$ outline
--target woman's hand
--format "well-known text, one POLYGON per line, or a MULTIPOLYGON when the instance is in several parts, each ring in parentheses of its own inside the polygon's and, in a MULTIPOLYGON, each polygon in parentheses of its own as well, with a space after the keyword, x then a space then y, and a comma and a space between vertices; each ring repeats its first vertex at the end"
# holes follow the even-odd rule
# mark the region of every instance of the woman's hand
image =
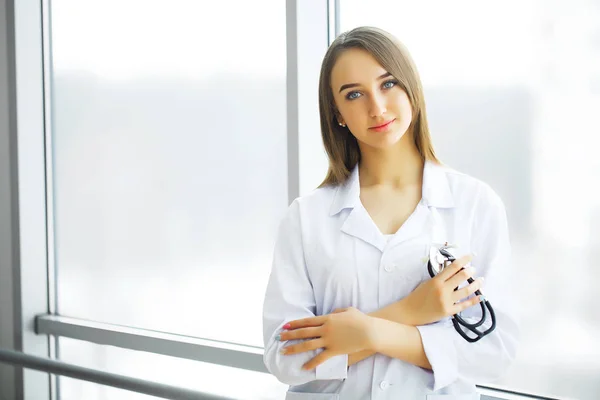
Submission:
POLYGON ((436 322, 444 318, 458 313, 480 302, 480 296, 475 296, 470 299, 461 301, 482 287, 483 278, 478 278, 464 288, 454 291, 460 285, 473 275, 475 269, 471 266, 465 267, 473 258, 470 254, 455 261, 433 278, 420 284, 416 289, 401 301, 403 309, 410 325, 416 326, 436 322))
POLYGON ((281 352, 286 355, 296 354, 317 349, 324 348, 322 352, 304 365, 303 369, 312 370, 330 358, 342 354, 349 354, 370 349, 372 345, 372 318, 354 307, 336 310, 331 314, 292 321, 284 326, 285 331, 280 334, 280 341, 303 339, 313 339, 286 347, 281 352))

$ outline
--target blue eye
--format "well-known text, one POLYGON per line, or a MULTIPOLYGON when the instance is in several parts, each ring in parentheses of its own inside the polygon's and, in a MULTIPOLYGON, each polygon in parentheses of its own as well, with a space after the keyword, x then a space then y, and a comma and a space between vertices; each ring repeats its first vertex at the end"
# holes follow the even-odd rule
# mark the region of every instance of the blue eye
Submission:
MULTIPOLYGON (((382 84, 382 88, 386 90, 390 89, 394 87, 398 84, 398 81, 392 79, 387 81, 382 84)), ((363 95, 358 91, 351 91, 344 97, 348 100, 353 100, 357 99, 363 95)))
POLYGON ((395 86, 398 82, 394 80, 389 80, 385 82, 384 81, 383 88, 388 89, 389 89, 395 86))

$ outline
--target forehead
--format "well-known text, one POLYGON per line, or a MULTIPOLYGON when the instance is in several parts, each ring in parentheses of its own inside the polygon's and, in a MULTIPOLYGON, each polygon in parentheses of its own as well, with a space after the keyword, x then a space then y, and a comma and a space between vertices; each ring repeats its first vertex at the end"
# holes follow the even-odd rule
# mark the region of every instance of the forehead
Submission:
POLYGON ((334 89, 346 83, 363 83, 373 81, 386 72, 387 72, 370 53, 361 49, 348 49, 341 54, 336 61, 332 70, 331 79, 331 84, 334 89))

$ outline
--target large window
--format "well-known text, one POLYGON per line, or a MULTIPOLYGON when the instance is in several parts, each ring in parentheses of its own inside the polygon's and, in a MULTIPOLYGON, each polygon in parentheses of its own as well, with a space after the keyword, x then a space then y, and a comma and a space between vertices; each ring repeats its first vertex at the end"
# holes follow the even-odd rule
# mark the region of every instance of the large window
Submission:
POLYGON ((593 294, 600 279, 600 200, 599 187, 600 165, 596 153, 600 143, 598 115, 600 104, 600 9, 594 1, 550 2, 513 0, 500 2, 466 1, 380 1, 341 0, 341 31, 362 25, 373 25, 388 30, 405 43, 414 57, 422 77, 434 143, 442 160, 451 166, 487 181, 499 192, 507 207, 513 247, 513 262, 518 272, 514 277, 514 291, 522 300, 523 337, 518 360, 508 375, 495 385, 515 390, 568 398, 597 399, 600 392, 600 314, 593 294))
MULTIPOLYGON (((268 278, 276 229, 288 204, 286 120, 286 2, 274 0, 224 2, 115 0, 99 1, 55 0, 51 2, 52 139, 54 222, 58 312, 67 316, 262 347, 261 314, 264 291, 268 278), (260 12, 261 23, 247 16, 260 12)), ((60 340, 61 359, 78 364, 99 366, 143 376, 148 361, 137 353, 60 340)), ((152 366, 165 381, 202 378, 198 390, 213 390, 220 372, 241 384, 240 375, 224 368, 191 367, 192 361, 153 361, 152 366)), ((65 379, 60 388, 65 398, 92 398, 80 388, 93 386, 65 379)), ((266 394, 265 382, 280 388, 274 377, 256 379, 249 371, 247 378, 266 394)), ((115 399, 118 394, 97 386, 98 393, 106 390, 105 398, 115 399)))
MULTIPOLYGON (((322 22, 337 17, 342 32, 360 25, 375 25, 390 31, 408 46, 422 75, 435 147, 443 162, 492 184, 508 208, 516 271, 513 290, 522 300, 523 336, 518 361, 497 387, 563 398, 595 399, 600 391, 600 316, 591 291, 600 278, 600 210, 597 112, 600 108, 600 9, 590 1, 552 2, 511 0, 496 4, 482 1, 287 0, 227 1, 57 0, 9 2, 15 12, 16 117, 18 137, 18 181, 20 259, 14 273, 22 278, 17 308, 24 352, 59 357, 62 361, 162 383, 245 399, 279 400, 287 388, 268 374, 240 368, 175 357, 160 344, 146 352, 134 350, 132 336, 104 346, 101 339, 64 322, 60 331, 56 340, 32 333, 33 317, 47 312, 114 325, 252 346, 261 347, 261 309, 277 226, 291 198, 317 186, 327 166, 319 135, 316 92, 320 60, 335 28, 322 22)), ((60 377, 59 399, 128 400, 145 396, 60 377)), ((24 372, 28 397, 49 399, 47 374, 24 372)))

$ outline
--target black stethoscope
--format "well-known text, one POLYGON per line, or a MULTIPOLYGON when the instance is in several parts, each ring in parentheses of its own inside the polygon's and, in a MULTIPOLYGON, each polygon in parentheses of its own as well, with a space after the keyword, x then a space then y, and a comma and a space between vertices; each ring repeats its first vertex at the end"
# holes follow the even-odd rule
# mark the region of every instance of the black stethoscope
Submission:
MULTIPOLYGON (((452 321, 455 328, 462 337, 469 342, 476 342, 493 331, 496 326, 496 319, 494 311, 490 303, 486 299, 479 302, 482 312, 481 320, 473 324, 467 322, 458 314, 452 315, 452 321), (488 310, 491 317, 492 323, 488 329, 482 332, 478 328, 486 321, 488 310), (476 336, 471 337, 460 327, 463 327, 476 336)), ((428 265, 428 272, 432 278, 455 261, 455 257, 448 251, 449 246, 446 244, 440 248, 432 247, 430 251, 428 265)), ((481 296, 481 293, 478 289, 475 293, 477 296, 481 296)), ((471 283, 475 280, 468 278, 468 282, 471 283)), ((454 289, 459 290, 458 287, 454 289)))

